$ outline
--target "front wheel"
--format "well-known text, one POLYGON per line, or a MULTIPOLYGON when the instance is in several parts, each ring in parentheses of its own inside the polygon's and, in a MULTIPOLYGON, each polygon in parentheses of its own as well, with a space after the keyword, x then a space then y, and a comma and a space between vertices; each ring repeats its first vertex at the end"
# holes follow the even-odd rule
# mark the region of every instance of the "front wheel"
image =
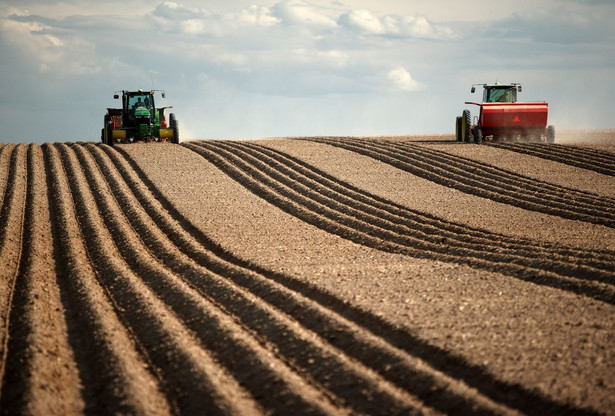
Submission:
POLYGON ((547 128, 547 142, 550 143, 554 143, 555 141, 555 129, 553 125, 549 125, 547 128))

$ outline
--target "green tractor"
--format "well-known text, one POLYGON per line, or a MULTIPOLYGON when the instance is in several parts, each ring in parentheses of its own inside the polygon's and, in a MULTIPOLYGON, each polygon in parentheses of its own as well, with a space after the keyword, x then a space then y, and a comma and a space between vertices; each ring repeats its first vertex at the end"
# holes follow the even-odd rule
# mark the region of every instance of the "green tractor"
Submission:
MULTIPOLYGON (((165 110, 173 106, 156 108, 154 101, 154 93, 158 90, 144 91, 140 89, 136 91, 122 91, 122 109, 108 108, 104 118, 104 127, 101 132, 102 143, 112 146, 117 143, 151 142, 151 141, 179 143, 178 123, 173 112, 166 117, 165 110)), ((115 92, 114 99, 119 99, 119 92, 115 92)), ((165 92, 161 91, 161 96, 165 99, 165 92)))

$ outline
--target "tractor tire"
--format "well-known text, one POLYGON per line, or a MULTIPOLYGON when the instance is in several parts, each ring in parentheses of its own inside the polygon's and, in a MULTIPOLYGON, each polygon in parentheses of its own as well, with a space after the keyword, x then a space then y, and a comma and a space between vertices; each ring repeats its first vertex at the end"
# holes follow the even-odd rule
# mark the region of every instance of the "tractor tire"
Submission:
POLYGON ((547 143, 554 143, 555 141, 555 129, 553 125, 549 125, 547 128, 547 143))
POLYGON ((462 142, 470 143, 471 141, 471 115, 469 110, 463 110, 462 115, 462 142))
POLYGON ((458 117, 456 117, 456 141, 461 142, 463 138, 462 131, 462 117, 460 116, 458 117))
POLYGON ((482 144, 483 140, 482 128, 481 130, 481 128, 477 126, 474 130, 474 142, 477 144, 482 144))
POLYGON ((172 143, 177 144, 179 144, 179 133, 178 122, 175 117, 175 113, 171 113, 169 116, 169 124, 173 132, 172 143))
POLYGON ((106 144, 110 146, 112 146, 114 145, 113 134, 113 123, 110 121, 109 121, 106 126, 106 144))
POLYGON ((101 131, 101 142, 104 144, 108 144, 107 141, 107 136, 106 132, 108 127, 109 121, 110 123, 110 118, 108 114, 107 113, 104 117, 104 126, 102 130, 101 131))

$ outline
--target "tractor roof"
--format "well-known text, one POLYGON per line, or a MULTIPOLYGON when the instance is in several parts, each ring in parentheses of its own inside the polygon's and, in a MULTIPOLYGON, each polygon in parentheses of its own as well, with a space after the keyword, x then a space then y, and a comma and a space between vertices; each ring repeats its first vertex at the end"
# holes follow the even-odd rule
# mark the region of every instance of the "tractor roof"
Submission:
POLYGON ((136 91, 122 91, 128 95, 153 95, 154 93, 154 91, 144 91, 140 89, 136 91))
POLYGON ((515 88, 519 85, 518 83, 504 84, 494 83, 496 84, 483 84, 484 86, 484 88, 515 88))

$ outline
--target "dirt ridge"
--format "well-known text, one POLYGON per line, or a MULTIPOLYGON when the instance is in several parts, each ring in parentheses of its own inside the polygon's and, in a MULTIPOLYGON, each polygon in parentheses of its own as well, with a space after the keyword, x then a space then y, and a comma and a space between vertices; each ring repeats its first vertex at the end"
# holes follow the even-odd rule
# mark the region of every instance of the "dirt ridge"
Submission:
MULTIPOLYGON (((0 261, 9 267, 0 267, 0 413, 5 414, 401 414, 478 414, 501 415, 534 414, 597 414, 594 410, 550 397, 545 390, 505 381, 487 369, 421 339, 408 328, 391 324, 386 318, 357 307, 344 298, 283 273, 270 271, 252 260, 241 259, 191 224, 123 148, 89 143, 59 143, 42 145, 0 145, 0 261)), ((168 151, 201 154, 203 164, 213 164, 253 193, 303 221, 366 246, 420 258, 443 260, 501 273, 593 298, 580 301, 613 304, 615 253, 607 250, 589 250, 498 234, 421 213, 355 187, 289 155, 256 142, 186 142, 183 147, 169 145, 168 151), (487 247, 497 246, 493 253, 484 256, 487 247)))
POLYGON ((607 175, 615 176, 615 155, 611 153, 594 149, 585 148, 578 146, 555 144, 546 145, 535 143, 491 143, 490 145, 498 148, 525 154, 531 155, 590 170, 607 175))
MULTIPOLYGON (((268 283, 269 288, 265 291, 266 299, 277 298, 275 305, 290 311, 306 306, 301 306, 304 302, 297 304, 297 300, 294 300, 295 296, 291 294, 284 295, 284 291, 279 287, 271 287, 271 283, 268 283), (283 296, 284 303, 278 298, 282 295, 283 296)), ((237 312, 234 312, 241 315, 244 320, 250 316, 259 316, 259 311, 249 304, 243 304, 235 306, 229 305, 228 301, 224 301, 217 298, 219 302, 224 302, 227 306, 227 308, 231 308, 237 312), (250 311, 249 315, 246 311, 250 311)), ((259 287, 268 282, 246 281, 246 276, 245 272, 242 274, 235 272, 234 281, 238 281, 241 279, 247 287, 254 293, 262 293, 264 289, 259 287)), ((273 339, 269 338, 268 342, 277 344, 280 351, 284 351, 288 354, 297 355, 286 345, 279 344, 280 340, 273 339)), ((293 329, 287 326, 286 328, 282 328, 278 331, 274 331, 274 333, 281 331, 286 333, 284 343, 289 343, 292 339, 291 334, 293 329)), ((317 379, 325 376, 331 378, 333 381, 335 373, 334 368, 328 367, 329 369, 328 374, 321 374, 323 375, 314 374, 311 376, 317 379)), ((305 350, 314 352, 313 348, 310 348, 304 344, 294 346, 290 346, 298 351, 307 351, 305 350)), ((332 319, 323 317, 322 311, 315 316, 313 320, 317 322, 329 321, 332 319)), ((310 371, 310 360, 312 360, 316 357, 308 357, 308 361, 298 364, 304 368, 304 371, 310 371)), ((270 317, 260 319, 260 326, 265 322, 269 322, 269 325, 277 320, 275 317, 269 316, 270 317)), ((338 331, 333 331, 330 329, 325 328, 319 330, 320 333, 324 332, 326 334, 337 334, 338 338, 341 337, 338 331)), ((338 328, 342 325, 339 322, 333 321, 327 326, 329 327, 334 326, 338 328)), ((376 413, 380 412, 380 409, 371 408, 370 413, 376 413)), ((347 373, 341 378, 348 378, 351 373, 347 373)), ((304 325, 310 321, 305 319, 301 321, 304 325)), ((355 348, 357 343, 359 340, 355 338, 354 340, 355 348)), ((303 357, 294 357, 295 360, 301 360, 303 357)), ((207 286, 211 288, 214 287, 213 282, 207 286)), ((340 390, 338 394, 344 394, 344 390, 340 390)), ((389 411, 392 408, 388 407, 389 410, 385 410, 385 412, 389 411)), ((423 375, 423 383, 426 380, 423 375)), ((329 386, 329 388, 335 388, 335 386, 329 386)), ((372 346, 369 350, 373 350, 372 346)), ((457 402, 457 406, 459 406, 458 400, 457 402)), ((430 384, 433 384, 433 380, 430 384)), ((236 304, 237 300, 234 301, 236 304)))
POLYGON ((492 166, 456 156, 450 155, 445 152, 426 149, 417 145, 399 145, 393 142, 360 139, 334 138, 309 138, 305 139, 340 147, 360 153, 437 183, 474 195, 526 209, 611 227, 615 226, 615 214, 611 199, 581 191, 565 188, 528 178, 521 178, 517 175, 492 166), (520 179, 524 179, 524 187, 518 186, 520 179), (554 195, 551 190, 555 188, 558 189, 554 195), (485 176, 485 172, 489 173, 490 178, 485 176))
POLYGON ((570 260, 570 254, 564 250, 560 261, 549 259, 550 255, 537 251, 535 256, 527 257, 519 255, 514 248, 507 253, 501 251, 493 252, 480 239, 466 244, 442 245, 442 239, 451 238, 449 234, 436 238, 435 242, 420 233, 399 224, 385 224, 380 215, 374 215, 364 210, 341 204, 339 194, 334 198, 322 195, 323 184, 317 187, 304 186, 296 174, 293 178, 276 171, 274 161, 263 162, 245 152, 240 153, 238 142, 192 142, 184 145, 205 157, 250 190, 274 204, 305 221, 355 242, 386 251, 401 253, 420 258, 428 258, 470 265, 474 267, 500 272, 536 283, 572 291, 610 303, 615 302, 612 270, 613 260, 612 253, 606 254, 607 260, 595 262, 590 266, 582 266, 584 254, 570 260))
MULTIPOLYGON (((10 314, 16 282, 21 263, 25 230, 25 226, 27 191, 28 182, 26 145, 13 146, 9 162, 11 166, 8 172, 2 208, 0 212, 0 262, 3 266, 0 270, 0 325, 1 331, 0 358, 0 377, 4 377, 8 353, 10 314)), ((0 381, 0 387, 2 387, 2 381, 0 381)))

